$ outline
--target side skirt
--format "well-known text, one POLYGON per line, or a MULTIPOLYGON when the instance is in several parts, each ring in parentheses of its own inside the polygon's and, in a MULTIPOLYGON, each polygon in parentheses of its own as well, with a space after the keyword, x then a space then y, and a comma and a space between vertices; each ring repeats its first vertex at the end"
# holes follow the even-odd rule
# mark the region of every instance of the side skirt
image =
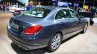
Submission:
POLYGON ((82 29, 77 31, 64 35, 63 36, 63 40, 64 40, 78 33, 82 31, 84 29, 82 29))

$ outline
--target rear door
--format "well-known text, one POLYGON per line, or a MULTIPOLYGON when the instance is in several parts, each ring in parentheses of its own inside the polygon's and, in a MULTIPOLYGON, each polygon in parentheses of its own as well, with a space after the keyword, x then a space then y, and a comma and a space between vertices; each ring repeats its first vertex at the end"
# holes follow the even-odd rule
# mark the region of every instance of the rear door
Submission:
POLYGON ((77 21, 73 18, 72 18, 70 13, 68 9, 64 9, 63 11, 65 15, 65 18, 64 16, 66 23, 65 27, 67 25, 69 30, 66 30, 69 32, 66 34, 69 34, 73 32, 74 31, 75 23, 76 25, 75 21, 77 21))

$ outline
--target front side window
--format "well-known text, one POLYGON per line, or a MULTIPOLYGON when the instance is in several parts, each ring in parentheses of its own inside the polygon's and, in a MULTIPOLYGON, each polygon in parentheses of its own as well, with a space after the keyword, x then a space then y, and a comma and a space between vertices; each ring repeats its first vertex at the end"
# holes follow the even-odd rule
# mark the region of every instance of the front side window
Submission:
POLYGON ((50 9, 40 8, 33 8, 33 9, 23 14, 26 15, 35 17, 42 18, 46 17, 50 12, 51 10, 50 9))
POLYGON ((75 11, 70 10, 69 13, 70 11, 71 18, 75 18, 79 16, 78 15, 75 11))

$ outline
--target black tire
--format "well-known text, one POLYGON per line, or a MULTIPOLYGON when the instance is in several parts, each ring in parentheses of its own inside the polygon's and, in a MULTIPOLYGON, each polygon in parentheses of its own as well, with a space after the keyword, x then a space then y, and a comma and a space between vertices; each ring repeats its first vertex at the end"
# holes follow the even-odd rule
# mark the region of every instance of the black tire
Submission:
POLYGON ((84 26, 83 30, 80 32, 83 34, 87 31, 88 25, 88 24, 87 22, 84 26))
POLYGON ((56 51, 59 47, 62 41, 62 35, 60 33, 56 33, 50 40, 48 44, 48 47, 47 48, 50 52, 56 51), (56 37, 56 38, 59 37, 60 40, 59 40, 59 43, 57 43, 57 40, 54 41, 54 39, 56 37), (56 42, 55 44, 57 47, 54 48, 52 45, 52 44, 54 44, 54 42, 56 42), (57 44, 58 44, 58 47, 57 44), (60 35, 58 36, 58 35, 60 35), (53 41, 54 41, 54 42, 53 41))

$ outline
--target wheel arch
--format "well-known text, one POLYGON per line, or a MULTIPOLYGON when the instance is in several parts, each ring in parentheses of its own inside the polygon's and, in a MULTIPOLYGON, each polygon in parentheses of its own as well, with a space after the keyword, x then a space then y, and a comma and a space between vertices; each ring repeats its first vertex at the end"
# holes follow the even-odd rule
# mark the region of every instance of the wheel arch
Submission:
POLYGON ((62 37, 62 41, 63 39, 63 33, 60 31, 58 31, 54 34, 59 33, 60 33, 62 37))
POLYGON ((63 33, 60 31, 56 31, 58 32, 53 33, 49 40, 50 42, 50 40, 56 33, 60 33, 62 37, 62 41, 63 39, 63 33))

